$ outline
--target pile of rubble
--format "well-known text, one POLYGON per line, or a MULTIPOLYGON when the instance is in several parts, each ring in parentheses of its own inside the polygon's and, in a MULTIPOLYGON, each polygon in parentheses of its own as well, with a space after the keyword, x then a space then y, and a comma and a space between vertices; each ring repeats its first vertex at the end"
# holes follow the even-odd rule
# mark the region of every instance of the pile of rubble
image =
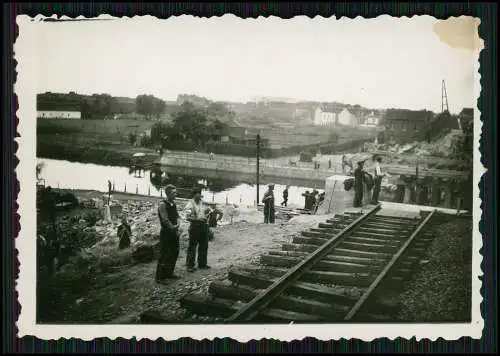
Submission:
POLYGON ((366 142, 363 149, 365 152, 382 151, 390 152, 398 154, 413 154, 419 156, 434 156, 439 157, 452 158, 457 155, 456 148, 459 141, 463 139, 464 133, 460 130, 452 130, 436 140, 432 142, 420 141, 404 144, 377 144, 370 142, 366 142))

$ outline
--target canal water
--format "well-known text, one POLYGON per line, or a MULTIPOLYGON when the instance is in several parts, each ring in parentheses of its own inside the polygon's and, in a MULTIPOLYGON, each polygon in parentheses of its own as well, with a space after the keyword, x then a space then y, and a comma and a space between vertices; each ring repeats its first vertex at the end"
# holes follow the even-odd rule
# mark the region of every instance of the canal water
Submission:
MULTIPOLYGON (((114 186, 114 191, 119 192, 135 193, 143 195, 161 196, 159 183, 156 179, 152 178, 149 171, 139 173, 132 171, 128 168, 81 163, 42 158, 37 158, 38 163, 44 162, 40 177, 45 180, 45 185, 63 189, 70 189, 93 190, 104 192, 108 192, 108 179, 114 186)), ((245 182, 231 180, 222 178, 208 180, 201 176, 180 176, 168 175, 161 183, 166 184, 171 183, 177 186, 181 197, 189 198, 189 191, 196 186, 201 187, 203 192, 203 200, 208 202, 212 201, 221 204, 227 203, 248 206, 254 206, 256 198, 256 186, 245 182)), ((303 193, 312 188, 292 186, 289 189, 289 196, 288 201, 290 207, 303 207, 304 203, 303 193)), ((286 186, 275 184, 275 191, 276 206, 282 202, 282 193, 286 186)), ((259 196, 261 200, 268 187, 261 184, 259 196)))

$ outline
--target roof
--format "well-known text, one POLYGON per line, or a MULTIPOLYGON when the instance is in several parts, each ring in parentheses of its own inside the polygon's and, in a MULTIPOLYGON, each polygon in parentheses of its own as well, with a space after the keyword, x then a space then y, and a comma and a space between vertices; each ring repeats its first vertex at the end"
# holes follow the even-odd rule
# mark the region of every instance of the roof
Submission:
POLYGON ((37 101, 37 110, 42 111, 73 111, 80 112, 81 110, 81 103, 79 102, 65 102, 63 101, 57 102, 41 101, 37 101))
POLYGON ((383 118, 387 121, 426 121, 431 119, 434 114, 430 111, 424 110, 416 111, 400 109, 388 109, 383 118))
POLYGON ((324 104, 323 104, 318 107, 324 112, 339 113, 345 108, 342 106, 338 105, 324 104))

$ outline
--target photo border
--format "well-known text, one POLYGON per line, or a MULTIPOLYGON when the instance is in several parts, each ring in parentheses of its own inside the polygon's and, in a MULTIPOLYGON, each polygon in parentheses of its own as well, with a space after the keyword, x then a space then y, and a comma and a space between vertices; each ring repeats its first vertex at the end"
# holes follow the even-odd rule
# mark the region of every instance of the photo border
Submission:
POLYGON ((436 4, 430 3, 408 4, 333 4, 325 3, 307 4, 262 3, 242 4, 230 3, 225 5, 188 3, 176 4, 103 4, 82 4, 47 5, 39 4, 15 4, 5 5, 3 33, 4 117, 9 119, 2 120, 3 150, 3 180, 2 189, 3 219, 2 228, 3 300, 12 302, 4 310, 4 350, 29 352, 51 350, 55 352, 138 351, 148 352, 219 351, 265 351, 306 352, 310 351, 337 352, 353 350, 386 352, 412 350, 469 352, 478 351, 496 351, 496 249, 496 224, 495 215, 496 171, 494 156, 496 142, 492 137, 496 129, 496 102, 491 98, 496 98, 496 60, 495 39, 496 4, 436 4), (20 228, 17 198, 20 188, 14 170, 19 161, 15 154, 17 147, 14 137, 18 136, 16 129, 18 120, 16 116, 17 100, 13 92, 13 85, 16 80, 13 46, 18 34, 16 16, 20 14, 50 16, 54 13, 74 18, 78 16, 93 17, 104 14, 118 17, 122 16, 149 15, 162 19, 183 14, 208 17, 230 13, 243 18, 262 16, 274 16, 288 18, 300 15, 329 17, 334 14, 339 18, 343 16, 371 18, 384 14, 395 16, 430 15, 442 20, 452 16, 468 15, 480 18, 479 35, 485 42, 485 47, 480 54, 481 95, 477 103, 483 122, 480 140, 481 162, 488 169, 481 179, 480 186, 483 213, 481 217, 480 231, 483 235, 483 246, 481 250, 483 258, 482 316, 484 320, 483 337, 480 341, 465 337, 455 341, 438 340, 434 341, 398 338, 393 341, 383 337, 368 343, 358 339, 331 341, 319 341, 314 338, 306 338, 301 341, 284 342, 264 339, 242 343, 227 338, 201 341, 185 338, 168 342, 117 338, 114 342, 107 338, 101 338, 88 341, 62 339, 46 341, 28 336, 18 339, 16 324, 19 313, 15 283, 20 269, 13 237, 18 235, 20 228))

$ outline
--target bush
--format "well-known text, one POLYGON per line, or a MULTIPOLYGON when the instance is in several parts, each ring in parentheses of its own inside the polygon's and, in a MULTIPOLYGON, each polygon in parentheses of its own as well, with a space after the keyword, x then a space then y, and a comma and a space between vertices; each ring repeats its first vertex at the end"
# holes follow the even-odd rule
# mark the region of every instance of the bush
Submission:
POLYGON ((129 143, 132 145, 136 142, 137 138, 137 134, 136 134, 132 132, 130 132, 129 135, 129 143))
POLYGON ((100 218, 100 213, 97 211, 89 211, 85 213, 83 218, 86 220, 89 227, 95 226, 97 222, 100 218))

